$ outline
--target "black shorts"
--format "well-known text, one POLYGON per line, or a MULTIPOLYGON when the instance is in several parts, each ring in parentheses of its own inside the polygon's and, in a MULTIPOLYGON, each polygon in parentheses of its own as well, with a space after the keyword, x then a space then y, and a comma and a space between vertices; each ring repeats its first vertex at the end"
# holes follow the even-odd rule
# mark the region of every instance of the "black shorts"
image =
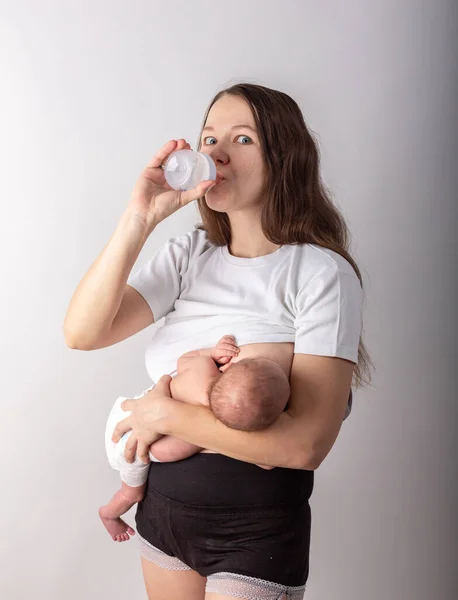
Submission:
POLYGON ((203 576, 221 572, 236 573, 288 586, 299 586, 305 584, 308 576, 311 519, 309 501, 313 488, 314 472, 279 468, 268 470, 218 454, 201 454, 173 463, 151 463, 145 498, 138 506, 136 516, 137 531, 143 539, 169 556, 176 557, 203 576))

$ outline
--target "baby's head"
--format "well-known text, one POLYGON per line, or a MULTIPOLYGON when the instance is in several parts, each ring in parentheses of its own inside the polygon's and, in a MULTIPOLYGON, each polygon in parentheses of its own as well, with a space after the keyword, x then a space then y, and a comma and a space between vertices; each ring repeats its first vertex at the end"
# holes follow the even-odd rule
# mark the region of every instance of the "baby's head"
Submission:
POLYGON ((218 420, 230 428, 246 431, 253 431, 265 429, 274 422, 283 411, 289 399, 290 389, 288 378, 279 365, 270 359, 260 358, 247 358, 234 363, 219 377, 213 381, 209 391, 210 407, 218 420))

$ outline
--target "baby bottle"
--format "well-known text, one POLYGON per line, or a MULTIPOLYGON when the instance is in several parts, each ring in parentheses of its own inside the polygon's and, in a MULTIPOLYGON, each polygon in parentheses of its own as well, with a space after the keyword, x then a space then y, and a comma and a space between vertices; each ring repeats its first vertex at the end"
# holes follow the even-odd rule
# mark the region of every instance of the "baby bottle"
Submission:
POLYGON ((216 167, 214 162, 211 157, 203 153, 187 149, 183 149, 172 153, 167 160, 163 168, 166 181, 173 189, 183 191, 195 188, 201 182, 207 180, 216 180, 216 167))

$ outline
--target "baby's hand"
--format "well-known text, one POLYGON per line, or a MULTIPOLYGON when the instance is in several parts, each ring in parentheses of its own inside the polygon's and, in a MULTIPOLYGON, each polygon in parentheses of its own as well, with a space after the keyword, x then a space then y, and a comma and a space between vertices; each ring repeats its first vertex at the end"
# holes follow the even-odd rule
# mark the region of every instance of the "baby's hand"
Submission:
POLYGON ((240 350, 236 344, 233 336, 227 335, 222 337, 212 351, 211 356, 214 360, 220 364, 227 364, 231 359, 239 354, 240 350))

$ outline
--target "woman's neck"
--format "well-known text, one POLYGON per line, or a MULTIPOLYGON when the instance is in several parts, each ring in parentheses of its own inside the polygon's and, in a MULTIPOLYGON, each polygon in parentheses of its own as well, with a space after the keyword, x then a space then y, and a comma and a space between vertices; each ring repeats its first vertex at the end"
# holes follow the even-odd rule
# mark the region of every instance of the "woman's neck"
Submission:
POLYGON ((231 234, 231 243, 229 247, 229 252, 234 256, 242 258, 253 258, 269 254, 277 250, 280 246, 269 241, 265 236, 262 230, 259 214, 243 214, 239 213, 236 215, 230 214, 231 234))

